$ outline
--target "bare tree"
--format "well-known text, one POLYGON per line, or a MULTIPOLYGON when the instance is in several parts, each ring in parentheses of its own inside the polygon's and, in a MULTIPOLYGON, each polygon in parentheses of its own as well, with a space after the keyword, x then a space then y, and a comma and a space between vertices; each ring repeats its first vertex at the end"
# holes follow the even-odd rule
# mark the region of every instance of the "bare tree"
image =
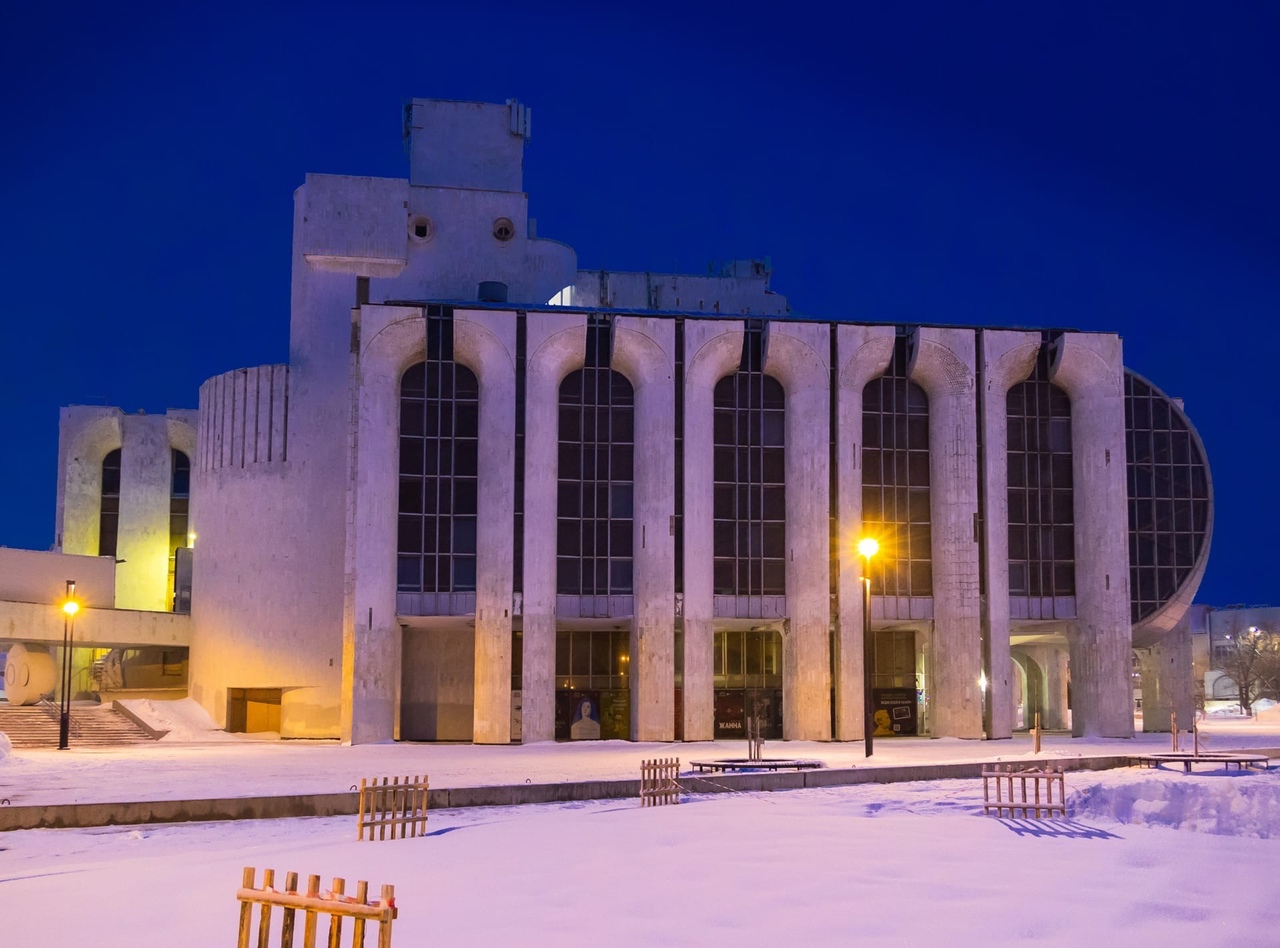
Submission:
POLYGON ((1271 697, 1280 685, 1280 635, 1254 627, 1230 637, 1230 645, 1219 663, 1225 676, 1237 686, 1240 706, 1246 714, 1251 713, 1252 704, 1261 697, 1271 697))

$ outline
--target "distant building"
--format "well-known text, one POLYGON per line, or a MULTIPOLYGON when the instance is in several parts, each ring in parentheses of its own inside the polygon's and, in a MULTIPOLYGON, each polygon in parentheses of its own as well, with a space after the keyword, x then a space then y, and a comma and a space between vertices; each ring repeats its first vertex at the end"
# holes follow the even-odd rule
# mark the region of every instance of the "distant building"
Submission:
MULTIPOLYGON (((1180 403, 1125 367, 1115 333, 946 326, 893 324, 793 317, 764 260, 737 261, 707 276, 579 270, 574 249, 535 235, 521 174, 530 113, 522 105, 416 100, 405 110, 409 179, 309 175, 296 193, 289 363, 232 370, 201 385, 189 525, 195 534, 190 694, 232 729, 271 725, 287 736, 505 742, 580 737, 704 740, 741 735, 748 715, 762 719, 767 737, 850 740, 863 737, 862 565, 852 546, 864 534, 881 542, 870 571, 873 699, 900 733, 1003 738, 1041 712, 1045 726, 1119 738, 1132 735, 1132 648, 1146 664, 1143 691, 1159 687, 1164 716, 1147 711, 1146 726, 1168 728, 1168 711, 1191 703, 1191 648, 1179 624, 1203 576, 1212 528, 1212 488, 1203 448, 1180 403)), ((110 447, 104 442, 75 479, 86 504, 110 447)))

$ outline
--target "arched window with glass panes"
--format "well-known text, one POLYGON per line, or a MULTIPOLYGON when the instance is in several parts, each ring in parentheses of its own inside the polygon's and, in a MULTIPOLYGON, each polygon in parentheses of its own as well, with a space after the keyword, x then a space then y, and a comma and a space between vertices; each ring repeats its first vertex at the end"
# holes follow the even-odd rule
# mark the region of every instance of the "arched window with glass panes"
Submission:
POLYGON ((1208 536, 1210 509, 1210 487, 1207 461, 1203 446, 1177 403, 1137 374, 1125 371, 1131 615, 1134 623, 1150 617, 1175 596, 1202 556, 1208 536))
MULTIPOLYGON (((1036 598, 1047 601, 1076 596, 1075 568, 1072 423, 1070 399, 1066 392, 1048 379, 1048 353, 1043 349, 1030 378, 1011 387, 1006 398, 1009 596, 1036 598)), ((1041 611, 1042 618, 1060 617, 1041 611)))
POLYGON ((118 538, 121 474, 121 449, 117 448, 107 453, 102 463, 101 472, 101 488, 98 556, 116 557, 118 549, 118 538))
POLYGON ((926 392, 907 377, 906 341, 900 338, 893 358, 885 374, 867 383, 863 391, 863 416, 862 535, 876 539, 881 547, 869 566, 873 596, 932 596, 932 561, 930 495, 929 407, 926 392))
POLYGON ((560 387, 558 413, 557 592, 562 595, 594 596, 631 595, 633 591, 633 531, 634 395, 632 385, 622 374, 609 368, 607 361, 589 360, 591 364, 566 376, 560 387))
POLYGON ((428 346, 429 359, 407 368, 400 381, 400 448, 397 565, 398 590, 402 592, 447 593, 476 591, 477 488, 479 388, 474 372, 452 360, 451 327, 438 328, 431 319, 429 329, 437 329, 436 346, 428 346))
POLYGON ((786 537, 785 436, 786 424, 785 392, 779 381, 763 373, 763 332, 747 331, 741 370, 718 381, 713 391, 713 573, 715 594, 736 596, 785 595, 786 537))

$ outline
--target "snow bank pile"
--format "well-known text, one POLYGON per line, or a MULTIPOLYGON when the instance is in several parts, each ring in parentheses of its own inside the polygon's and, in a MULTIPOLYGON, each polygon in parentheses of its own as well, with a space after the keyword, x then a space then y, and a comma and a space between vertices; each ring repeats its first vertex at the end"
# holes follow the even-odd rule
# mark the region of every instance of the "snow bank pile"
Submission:
POLYGON ((1229 776, 1177 777, 1148 776, 1144 779, 1100 783, 1070 795, 1068 806, 1073 818, 1100 817, 1127 824, 1142 824, 1226 836, 1280 838, 1280 775, 1273 773, 1244 773, 1229 776))
POLYGON ((189 698, 177 700, 133 699, 118 702, 154 730, 167 732, 162 740, 169 742, 235 741, 235 738, 221 730, 201 705, 189 698))
POLYGON ((0 763, 12 755, 12 745, 10 740, 4 732, 0 732, 0 763))

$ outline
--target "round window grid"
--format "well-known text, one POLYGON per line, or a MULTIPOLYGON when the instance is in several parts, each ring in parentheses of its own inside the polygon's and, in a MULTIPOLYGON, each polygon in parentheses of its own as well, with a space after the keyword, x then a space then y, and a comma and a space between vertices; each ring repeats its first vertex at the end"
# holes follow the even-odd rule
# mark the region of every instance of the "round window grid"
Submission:
POLYGON ((495 220, 493 227, 493 235, 499 242, 509 242, 515 235, 515 225, 510 219, 503 217, 495 220))

